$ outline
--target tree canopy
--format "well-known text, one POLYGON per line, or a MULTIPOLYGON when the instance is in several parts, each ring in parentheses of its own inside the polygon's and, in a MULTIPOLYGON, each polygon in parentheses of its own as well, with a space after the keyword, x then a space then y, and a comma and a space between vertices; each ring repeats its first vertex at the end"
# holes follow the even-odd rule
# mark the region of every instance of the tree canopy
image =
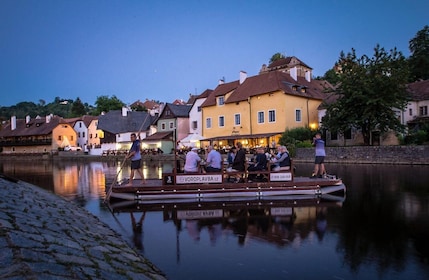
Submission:
POLYGON ((396 110, 403 110, 407 103, 406 85, 409 74, 408 65, 406 59, 401 52, 394 49, 389 52, 377 45, 374 50, 374 55, 371 57, 364 55, 358 58, 354 49, 346 55, 342 51, 338 64, 338 86, 334 94, 336 100, 330 104, 325 104, 327 108, 326 114, 322 119, 322 127, 332 131, 336 131, 343 135, 346 130, 353 127, 361 131, 366 145, 370 145, 371 132, 376 131, 385 132, 389 130, 402 131, 403 127, 400 122, 396 114, 396 110))
POLYGON ((282 59, 286 57, 282 54, 280 53, 276 53, 270 58, 269 62, 271 65, 271 63, 280 59, 282 59))
POLYGON ((95 102, 96 107, 95 110, 95 115, 99 115, 103 112, 107 112, 113 110, 120 110, 125 104, 114 95, 111 97, 104 95, 97 97, 97 98, 95 102))
POLYGON ((410 77, 410 81, 413 82, 420 79, 424 80, 429 79, 429 27, 427 24, 423 29, 417 32, 416 36, 409 41, 409 47, 411 54, 409 58, 409 62, 411 74, 410 77))

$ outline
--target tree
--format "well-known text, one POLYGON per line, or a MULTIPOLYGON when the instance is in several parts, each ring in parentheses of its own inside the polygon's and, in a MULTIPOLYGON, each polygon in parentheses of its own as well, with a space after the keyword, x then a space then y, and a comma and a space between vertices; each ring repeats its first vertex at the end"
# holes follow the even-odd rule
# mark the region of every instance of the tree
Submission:
POLYGON ((366 145, 371 145, 371 132, 376 131, 385 132, 389 130, 402 131, 404 127, 400 122, 394 110, 403 110, 407 103, 406 85, 409 74, 408 66, 405 58, 401 53, 394 49, 389 52, 377 45, 374 51, 374 57, 369 57, 365 55, 358 58, 354 49, 346 55, 342 52, 338 63, 339 75, 338 73, 339 82, 335 93, 337 100, 331 104, 327 105, 326 115, 322 119, 322 127, 331 131, 335 131, 344 133, 345 130, 353 127, 359 130, 362 134, 366 145))
POLYGON ((335 69, 331 69, 327 71, 326 71, 323 77, 322 77, 319 79, 325 80, 332 84, 332 85, 336 85, 337 84, 339 79, 338 80, 338 75, 335 69))
POLYGON ((284 55, 280 53, 275 53, 277 54, 274 54, 271 58, 269 62, 270 64, 274 62, 275 61, 279 60, 280 59, 284 59, 285 57, 284 55))
POLYGON ((71 117, 78 117, 82 116, 86 114, 85 106, 84 105, 78 96, 75 101, 72 103, 71 112, 71 117))
POLYGON ((125 104, 114 95, 110 98, 107 96, 101 96, 97 97, 95 104, 96 105, 95 114, 98 115, 102 113, 100 112, 107 112, 113 110, 120 110, 125 104))
POLYGON ((410 79, 410 83, 420 79, 424 80, 429 79, 429 27, 427 24, 422 30, 418 31, 415 37, 409 41, 409 47, 411 54, 409 58, 410 72, 411 72, 410 79))

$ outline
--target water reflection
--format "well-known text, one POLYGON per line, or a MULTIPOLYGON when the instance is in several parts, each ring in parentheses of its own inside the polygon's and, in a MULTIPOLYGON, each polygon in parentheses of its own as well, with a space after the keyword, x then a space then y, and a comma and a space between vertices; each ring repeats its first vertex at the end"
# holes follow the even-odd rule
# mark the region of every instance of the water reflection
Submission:
MULTIPOLYGON (((234 204, 230 201, 165 205, 112 205, 110 210, 104 205, 105 187, 111 185, 116 177, 120 179, 129 177, 129 165, 121 168, 121 162, 78 162, 20 161, 16 162, 0 162, 0 172, 42 187, 80 204, 108 224, 166 273, 170 279, 200 278, 209 279, 212 274, 218 278, 278 279, 283 278, 294 279, 311 278, 316 275, 322 279, 332 278, 349 279, 429 279, 429 246, 427 241, 429 234, 429 166, 328 165, 328 172, 341 176, 347 187, 347 197, 344 202, 308 200, 246 201, 234 204), (308 263, 316 264, 309 270, 308 263)), ((168 172, 172 170, 172 163, 144 162, 144 175, 148 178, 160 178, 163 171, 168 172)), ((297 175, 311 174, 312 164, 297 164, 297 175)))

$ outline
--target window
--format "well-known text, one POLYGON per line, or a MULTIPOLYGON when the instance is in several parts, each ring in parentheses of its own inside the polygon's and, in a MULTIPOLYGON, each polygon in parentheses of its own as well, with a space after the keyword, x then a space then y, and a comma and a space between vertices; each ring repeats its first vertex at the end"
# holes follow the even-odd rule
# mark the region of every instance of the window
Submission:
POLYGON ((192 127, 193 129, 197 129, 198 128, 198 124, 197 121, 193 121, 192 123, 192 127))
POLYGON ((329 138, 332 140, 338 140, 338 132, 336 131, 332 131, 330 134, 331 137, 329 138))
POLYGON ((412 108, 409 108, 409 116, 412 116, 412 108))
POLYGON ((78 132, 78 138, 82 137, 81 136, 81 132, 78 132))
POLYGON ((92 139, 93 137, 92 133, 91 135, 90 133, 89 138, 92 139))
POLYGON ((239 114, 235 114, 234 117, 234 125, 241 125, 241 115, 239 114))
POLYGON ((165 123, 161 123, 161 129, 164 130, 166 129, 166 124, 165 123))
POLYGON ((169 127, 170 129, 174 129, 174 122, 170 122, 169 125, 169 127))
POLYGON ((428 114, 427 106, 423 106, 419 107, 420 116, 427 116, 428 114))
POLYGON ((219 127, 224 127, 225 125, 225 120, 224 116, 219 116, 219 127))
POLYGON ((276 117, 275 110, 270 110, 268 111, 269 115, 269 120, 267 121, 271 122, 271 123, 276 121, 276 117))
POLYGON ((264 123, 264 113, 265 112, 262 111, 258 112, 258 123, 264 123))
POLYGON ((201 112, 201 106, 198 106, 197 109, 198 112, 201 112))
POLYGON ((79 128, 82 128, 82 122, 79 122, 79 128))
POLYGON ((300 109, 296 109, 295 114, 296 123, 297 122, 301 122, 301 111, 300 109))
POLYGON ((60 141, 62 140, 62 136, 60 134, 58 137, 59 142, 60 141))
POLYGON ((85 132, 82 132, 82 137, 85 138, 85 132))
POLYGON ((212 126, 212 119, 210 118, 206 118, 206 128, 211 128, 212 126))
POLYGON ((98 136, 97 132, 95 135, 95 138, 99 137, 98 136))
POLYGON ((218 105, 224 105, 224 98, 225 97, 222 96, 218 97, 218 105))

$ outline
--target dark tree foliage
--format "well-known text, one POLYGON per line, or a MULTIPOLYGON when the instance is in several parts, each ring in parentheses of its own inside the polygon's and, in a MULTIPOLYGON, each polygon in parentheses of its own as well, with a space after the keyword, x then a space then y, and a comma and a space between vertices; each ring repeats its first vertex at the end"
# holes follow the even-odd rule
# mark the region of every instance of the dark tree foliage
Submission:
POLYGON ((282 59, 286 57, 282 54, 280 53, 276 53, 270 58, 269 62, 271 65, 271 63, 280 59, 282 59))
POLYGON ((331 104, 327 106, 327 111, 325 116, 322 120, 322 127, 332 131, 336 131, 342 134, 349 128, 354 127, 361 131, 366 145, 370 145, 371 133, 375 131, 385 132, 389 130, 402 131, 403 127, 400 122, 394 110, 403 110, 407 103, 406 85, 409 74, 408 67, 405 57, 401 53, 394 49, 389 52, 377 45, 372 58, 365 55, 361 57, 357 57, 354 49, 346 55, 342 52, 338 61, 339 71, 339 82, 336 90, 337 100, 331 104))
POLYGON ((71 117, 80 117, 86 114, 88 112, 86 112, 84 104, 82 102, 79 97, 73 102, 71 109, 71 117))
POLYGON ((107 96, 103 95, 105 96, 101 96, 97 97, 95 104, 96 106, 95 111, 95 115, 99 115, 103 112, 107 112, 113 110, 120 110, 125 104, 114 95, 111 97, 107 96))
POLYGON ((427 24, 422 30, 418 31, 415 37, 409 41, 409 47, 411 54, 409 58, 409 62, 411 74, 410 77, 410 83, 420 79, 424 80, 429 79, 429 27, 427 24))

